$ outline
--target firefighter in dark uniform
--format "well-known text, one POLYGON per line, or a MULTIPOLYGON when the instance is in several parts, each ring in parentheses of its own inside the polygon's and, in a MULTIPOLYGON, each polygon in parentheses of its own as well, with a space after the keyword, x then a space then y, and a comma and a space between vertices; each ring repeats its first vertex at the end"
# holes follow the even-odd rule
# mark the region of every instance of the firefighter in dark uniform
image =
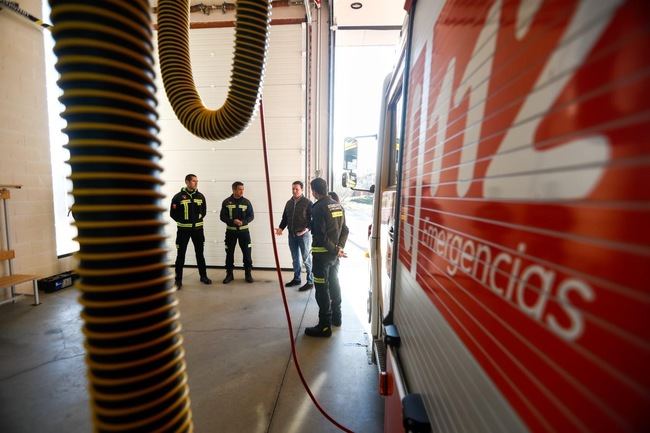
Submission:
POLYGON ((311 181, 312 193, 317 200, 312 209, 312 222, 311 227, 313 240, 312 244, 313 270, 316 300, 319 307, 319 321, 317 325, 305 329, 305 335, 316 337, 331 337, 331 325, 341 326, 341 294, 339 284, 330 284, 330 280, 338 278, 332 274, 337 272, 336 264, 338 257, 345 257, 344 248, 348 234, 348 229, 345 223, 345 214, 342 206, 330 197, 327 192, 327 182, 321 178, 316 178, 311 181))
POLYGON ((223 201, 220 214, 220 218, 226 225, 225 241, 226 257, 226 276, 222 283, 227 284, 234 279, 233 273, 234 267, 234 250, 238 241, 243 255, 243 262, 245 270, 245 281, 249 283, 255 282, 252 276, 252 262, 251 253, 252 249, 249 225, 254 219, 254 214, 251 202, 243 196, 244 192, 244 183, 237 181, 232 184, 232 195, 227 198, 223 201))
POLYGON ((186 250, 191 238, 195 250, 197 266, 200 274, 200 281, 205 284, 210 284, 213 282, 207 277, 206 265, 204 255, 204 247, 205 239, 203 227, 203 219, 207 210, 206 200, 203 194, 199 192, 197 188, 198 182, 197 176, 193 174, 188 174, 185 178, 186 187, 182 188, 181 191, 174 196, 171 203, 170 215, 177 225, 176 245, 177 251, 177 256, 175 264, 175 282, 178 288, 181 289, 186 250))
MULTIPOLYGON (((328 281, 330 293, 340 293, 340 285, 338 275, 339 272, 340 258, 348 258, 343 249, 345 246, 345 242, 343 240, 340 251, 329 271, 329 281, 328 281)), ((341 306, 341 298, 339 297, 336 301, 332 300, 332 324, 337 327, 341 326, 342 318, 340 304, 341 306)), ((340 197, 333 191, 328 192, 328 196, 338 203, 340 203, 340 197)), ((346 233, 345 240, 347 239, 348 228, 345 222, 343 229, 346 233)))

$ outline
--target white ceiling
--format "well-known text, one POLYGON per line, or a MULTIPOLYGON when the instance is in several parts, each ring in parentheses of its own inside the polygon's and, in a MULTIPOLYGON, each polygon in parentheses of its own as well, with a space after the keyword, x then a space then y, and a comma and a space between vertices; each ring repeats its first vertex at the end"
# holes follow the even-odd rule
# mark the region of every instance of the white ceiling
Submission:
MULTIPOLYGON (((403 8, 405 0, 330 0, 333 4, 335 20, 336 25, 340 27, 371 27, 396 26, 400 27, 403 23, 405 12, 403 8), (349 6, 353 3, 359 3, 363 6, 359 9, 353 9, 349 6)), ((210 5, 219 5, 224 2, 231 3, 236 3, 237 0, 190 0, 191 5, 201 4, 210 5)), ((158 0, 149 0, 152 7, 157 6, 158 0)), ((323 8, 327 8, 327 1, 322 0, 323 8)), ((215 13, 212 18, 220 17, 221 13, 215 13)), ((199 14, 195 14, 192 19, 194 21, 199 14)), ((313 6, 314 0, 310 0, 313 6)), ((234 12, 230 14, 234 17, 234 12)))
POLYGON ((351 26, 360 27, 393 26, 401 26, 405 17, 404 4, 404 0, 331 0, 334 7, 335 24, 339 27, 347 27, 351 26), (362 7, 356 10, 349 7, 353 3, 361 3, 362 7))
MULTIPOLYGON (((334 17, 332 29, 337 31, 336 46, 354 46, 393 45, 399 42, 400 29, 404 21, 406 14, 403 8, 405 0, 331 0, 334 11, 334 17), (358 9, 352 9, 350 5, 356 2, 361 3, 362 7, 358 9)), ((234 20, 234 11, 224 14, 219 11, 214 11, 208 15, 198 12, 191 15, 191 22, 234 20)), ((280 7, 273 11, 273 17, 277 18, 296 17, 304 17, 304 6, 295 4, 290 0, 291 7, 280 7)), ((224 1, 228 3, 236 3, 238 0, 190 0, 190 4, 221 5, 224 1)), ((327 0, 322 0, 322 6, 326 12, 328 8, 327 0)), ((158 0, 149 0, 152 6, 157 6, 158 0)), ((313 8, 314 0, 310 0, 313 8)))

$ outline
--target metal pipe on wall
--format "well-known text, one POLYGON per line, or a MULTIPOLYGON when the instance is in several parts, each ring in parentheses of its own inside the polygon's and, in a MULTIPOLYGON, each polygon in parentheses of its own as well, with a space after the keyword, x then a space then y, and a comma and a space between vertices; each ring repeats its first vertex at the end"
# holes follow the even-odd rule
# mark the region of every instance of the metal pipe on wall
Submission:
POLYGON ((334 143, 333 142, 334 115, 332 115, 334 106, 335 66, 335 47, 336 33, 333 20, 334 16, 333 6, 333 2, 329 1, 329 22, 328 55, 329 63, 328 68, 329 72, 328 83, 328 100, 327 111, 329 115, 328 118, 328 135, 327 140, 329 153, 328 154, 329 159, 327 176, 329 185, 331 186, 333 182, 332 164, 334 143))

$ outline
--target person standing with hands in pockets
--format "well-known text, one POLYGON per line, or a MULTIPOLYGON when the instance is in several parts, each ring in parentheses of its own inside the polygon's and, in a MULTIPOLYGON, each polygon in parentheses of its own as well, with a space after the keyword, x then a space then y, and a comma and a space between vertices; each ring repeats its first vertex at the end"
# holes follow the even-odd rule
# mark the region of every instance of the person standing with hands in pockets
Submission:
POLYGON ((275 229, 276 235, 281 236, 286 227, 288 230, 288 243, 292 258, 294 275, 292 280, 285 285, 289 287, 301 285, 301 259, 304 264, 306 272, 306 283, 297 290, 302 291, 306 291, 313 288, 313 280, 311 250, 311 246, 312 240, 309 228, 311 221, 312 202, 303 193, 303 183, 299 181, 292 182, 292 196, 286 203, 279 227, 275 229))

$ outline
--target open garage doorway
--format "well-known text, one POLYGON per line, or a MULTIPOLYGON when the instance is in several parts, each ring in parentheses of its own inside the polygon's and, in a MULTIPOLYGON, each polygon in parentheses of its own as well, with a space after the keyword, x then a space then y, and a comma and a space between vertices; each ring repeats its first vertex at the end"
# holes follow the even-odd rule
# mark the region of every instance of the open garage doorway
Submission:
POLYGON ((331 153, 332 163, 332 189, 338 194, 346 211, 346 219, 350 232, 345 250, 349 256, 341 263, 341 279, 344 283, 345 297, 353 302, 359 321, 367 324, 367 289, 369 280, 367 251, 368 247, 368 228, 372 221, 373 195, 368 191, 375 181, 377 153, 377 139, 379 129, 383 82, 394 66, 399 49, 400 31, 395 29, 373 30, 368 29, 348 30, 339 28, 335 33, 333 128, 331 153), (342 177, 349 175, 352 170, 355 176, 355 189, 343 186, 342 177), (352 161, 346 158, 346 148, 356 148, 356 159, 352 161))

